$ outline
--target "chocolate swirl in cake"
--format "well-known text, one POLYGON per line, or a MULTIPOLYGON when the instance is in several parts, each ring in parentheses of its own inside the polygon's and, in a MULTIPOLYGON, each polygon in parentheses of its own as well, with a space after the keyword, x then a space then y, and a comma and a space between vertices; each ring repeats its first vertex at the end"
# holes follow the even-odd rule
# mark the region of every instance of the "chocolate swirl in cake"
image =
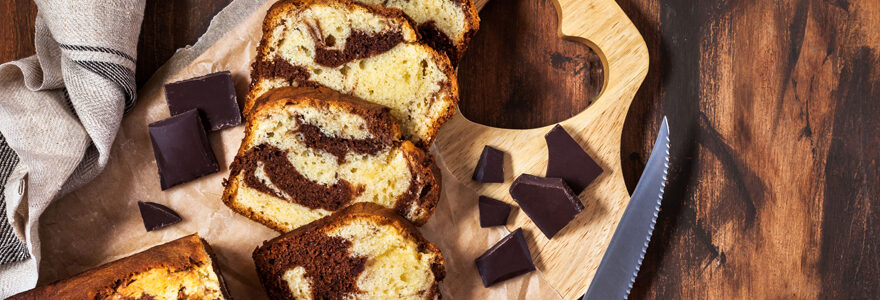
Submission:
POLYGON ((315 61, 318 64, 329 67, 338 67, 353 60, 371 57, 386 52, 403 41, 403 37, 400 32, 383 32, 374 34, 370 34, 360 31, 352 31, 346 42, 344 48, 340 50, 327 48, 335 45, 335 40, 332 36, 324 37, 316 37, 315 40, 320 40, 322 45, 316 46, 315 61))
POLYGON ((311 75, 310 74, 307 69, 301 66, 294 66, 289 62, 278 56, 268 61, 258 60, 254 62, 254 69, 260 77, 271 78, 285 78, 293 82, 300 83, 307 82, 311 75))
MULTIPOLYGON (((369 34, 362 31, 353 31, 347 39, 343 49, 329 49, 337 43, 332 35, 320 38, 320 29, 311 30, 318 45, 316 45, 314 62, 323 66, 334 68, 355 60, 371 57, 386 52, 402 42, 404 38, 400 32, 384 32, 369 34)), ((306 68, 294 65, 277 56, 271 60, 255 62, 259 65, 253 68, 259 72, 260 77, 269 78, 287 78, 300 83, 308 81, 310 75, 306 68)))
MULTIPOLYGON (((315 182, 300 173, 289 160, 287 151, 268 144, 260 144, 247 151, 244 155, 235 161, 232 168, 244 171, 244 182, 250 187, 271 195, 314 209, 319 208, 332 211, 337 210, 348 204, 362 192, 364 187, 354 185, 343 179, 338 179, 336 183, 326 185, 315 182), (265 182, 256 176, 258 163, 262 163, 264 172, 271 182, 278 190, 272 188, 265 182)), ((306 122, 299 115, 294 118, 297 128, 291 131, 306 147, 328 153, 336 157, 338 163, 344 162, 346 154, 353 153, 375 155, 398 144, 394 139, 383 138, 350 139, 326 135, 318 126, 306 122)), ((387 131, 380 128, 367 128, 375 135, 388 135, 387 131)))
POLYGON ((417 30, 425 42, 434 49, 441 52, 447 53, 449 59, 453 66, 457 65, 459 59, 456 48, 449 36, 441 31, 433 20, 418 25, 417 30))
POLYGON ((304 122, 301 117, 297 117, 298 128, 293 132, 302 135, 302 141, 307 147, 320 150, 331 154, 336 157, 338 162, 343 162, 347 153, 352 152, 362 154, 374 155, 395 145, 395 141, 390 139, 380 139, 376 138, 362 139, 349 139, 329 136, 323 133, 319 127, 304 122))
POLYGON ((285 232, 307 224, 322 216, 357 202, 373 202, 395 210, 416 224, 424 224, 434 209, 439 198, 440 184, 439 173, 430 155, 410 142, 401 140, 401 130, 389 108, 325 88, 285 87, 271 90, 255 101, 241 149, 232 164, 229 178, 225 183, 223 201, 235 210, 279 231, 285 232))
MULTIPOLYGON (((319 208, 332 211, 337 210, 347 205, 363 191, 363 186, 354 187, 350 182, 340 178, 335 184, 325 185, 310 180, 297 171, 287 158, 287 152, 271 145, 261 144, 247 151, 240 159, 235 161, 232 168, 244 172, 244 183, 248 186, 261 192, 314 209, 319 208), (291 198, 286 197, 267 185, 264 181, 256 177, 258 162, 263 164, 263 170, 273 185, 291 198)), ((421 180, 410 182, 409 187, 405 193, 401 195, 394 208, 399 214, 404 215, 411 208, 414 202, 419 202, 417 206, 428 207, 434 206, 433 200, 437 197, 438 190, 433 190, 433 182, 425 182, 421 180)), ((432 161, 426 155, 422 164, 433 165, 432 161)), ((419 174, 418 178, 425 178, 430 174, 419 174)), ((414 166, 409 171, 415 172, 420 170, 414 166)), ((432 172, 437 170, 421 170, 422 173, 432 172)))
POLYGON ((253 252, 253 261, 261 281, 271 299, 362 299, 366 298, 397 299, 440 299, 439 283, 445 278, 444 259, 438 248, 423 238, 414 226, 389 209, 373 203, 357 203, 265 242, 253 252))
MULTIPOLYGON (((356 281, 361 272, 365 269, 366 257, 351 255, 350 249, 352 242, 344 238, 338 237, 332 237, 319 232, 313 232, 301 235, 296 243, 287 243, 285 251, 273 251, 269 254, 272 258, 267 261, 268 267, 276 286, 287 286, 283 274, 289 269, 300 266, 305 269, 305 277, 309 279, 313 299, 345 299, 345 296, 360 292, 356 281)), ((295 298, 288 288, 286 292, 291 300, 295 298)))
POLYGON ((265 193, 314 209, 338 210, 346 205, 362 191, 363 187, 354 187, 348 181, 341 179, 330 185, 319 184, 302 175, 291 163, 287 157, 287 152, 271 145, 261 144, 250 149, 246 153, 233 163, 233 169, 244 171, 244 183, 250 187, 265 193), (255 173, 257 171, 258 163, 262 163, 264 172, 273 186, 290 197, 286 197, 267 185, 267 183, 257 177, 255 173))
MULTIPOLYGON (((454 70, 447 57, 422 42, 417 31, 402 10, 382 7, 375 4, 395 6, 403 5, 417 9, 423 5, 403 0, 384 3, 361 2, 365 3, 295 0, 277 2, 268 12, 263 23, 263 34, 251 75, 251 87, 244 104, 245 115, 250 115, 262 95, 276 88, 291 86, 324 86, 339 92, 360 98, 366 101, 387 106, 401 127, 403 138, 425 148, 429 147, 439 131, 440 126, 454 114, 458 96, 454 70)), ((451 13, 425 26, 422 31, 437 35, 435 44, 448 49, 450 40, 457 50, 462 41, 458 34, 449 35, 464 30, 471 33, 476 29, 466 16, 473 6, 468 4, 466 9, 452 0, 444 0, 439 3, 426 3, 430 11, 443 11, 451 13), (441 19, 454 23, 464 22, 465 26, 454 29, 441 19)))

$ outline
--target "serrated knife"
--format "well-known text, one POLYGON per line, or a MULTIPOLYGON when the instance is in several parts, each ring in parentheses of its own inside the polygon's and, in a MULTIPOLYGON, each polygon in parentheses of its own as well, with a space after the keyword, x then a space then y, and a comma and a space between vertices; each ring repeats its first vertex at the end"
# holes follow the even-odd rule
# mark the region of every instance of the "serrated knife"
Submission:
POLYGON ((646 166, 610 242, 587 292, 582 299, 591 300, 627 299, 650 241, 664 193, 669 165, 670 148, 669 127, 665 116, 646 166))

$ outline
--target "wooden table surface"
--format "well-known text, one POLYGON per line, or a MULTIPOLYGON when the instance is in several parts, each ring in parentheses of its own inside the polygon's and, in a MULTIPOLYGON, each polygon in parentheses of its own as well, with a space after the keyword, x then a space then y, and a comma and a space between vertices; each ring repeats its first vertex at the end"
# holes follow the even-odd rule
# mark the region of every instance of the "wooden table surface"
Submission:
MULTIPOLYGON (((769 1, 621 0, 617 1, 643 34, 651 53, 651 69, 630 110, 624 132, 621 158, 628 186, 632 190, 647 159, 661 116, 669 116, 673 141, 671 176, 655 233, 632 294, 633 298, 853 298, 866 299, 880 296, 880 130, 880 1, 815 0, 769 1)), ((148 1, 138 54, 137 80, 140 86, 178 48, 195 42, 207 26, 212 16, 229 2, 224 0, 148 1)), ((0 62, 33 55, 33 24, 37 8, 27 0, 0 2, 0 62)), ((545 116, 500 115, 489 105, 470 105, 465 113, 471 118, 482 118, 511 127, 533 127, 549 121, 545 116)), ((549 108, 550 123, 569 114, 574 103, 549 108)), ((580 95, 595 95, 591 89, 580 95)), ((586 106, 590 99, 578 100, 586 106)))

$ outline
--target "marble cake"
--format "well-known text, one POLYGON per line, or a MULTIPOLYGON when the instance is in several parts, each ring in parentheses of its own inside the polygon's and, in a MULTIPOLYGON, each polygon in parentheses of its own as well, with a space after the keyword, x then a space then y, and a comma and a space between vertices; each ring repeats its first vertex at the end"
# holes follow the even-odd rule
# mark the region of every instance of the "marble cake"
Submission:
POLYGON ((358 203, 327 217, 263 243, 253 254, 255 265, 261 281, 271 299, 440 299, 439 283, 445 277, 444 260, 440 250, 421 236, 415 227, 391 211, 371 203, 358 203))
POLYGON ((371 103, 321 87, 287 87, 272 90, 258 99, 254 110, 248 117, 245 135, 240 149, 232 164, 222 200, 235 211, 279 231, 286 232, 328 215, 349 205, 359 202, 372 202, 394 210, 414 223, 420 225, 426 222, 431 215, 439 199, 440 187, 440 173, 430 156, 410 142, 400 139, 400 129, 386 107, 371 103))
POLYGON ((196 234, 193 234, 146 250, 128 257, 86 271, 70 278, 12 296, 8 299, 126 299, 155 299, 159 300, 184 299, 200 299, 209 300, 229 298, 223 278, 213 259, 210 246, 196 234))
POLYGON ((454 70, 447 56, 420 42, 418 34, 401 10, 350 2, 346 0, 285 0, 272 5, 263 23, 263 34, 252 69, 250 90, 245 100, 245 114, 250 114, 257 98, 270 89, 287 86, 322 86, 388 107, 401 126, 403 137, 419 146, 428 147, 444 122, 454 114, 458 98, 458 88, 454 70))

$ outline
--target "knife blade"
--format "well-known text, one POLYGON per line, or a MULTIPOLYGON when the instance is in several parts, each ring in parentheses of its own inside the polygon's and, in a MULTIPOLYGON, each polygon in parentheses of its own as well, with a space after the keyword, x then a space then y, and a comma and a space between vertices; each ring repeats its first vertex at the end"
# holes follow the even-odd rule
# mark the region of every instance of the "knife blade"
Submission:
POLYGON ((587 292, 581 299, 586 300, 627 299, 647 249, 654 228, 665 189, 669 163, 670 143, 668 123, 665 116, 646 166, 610 242, 587 292))

